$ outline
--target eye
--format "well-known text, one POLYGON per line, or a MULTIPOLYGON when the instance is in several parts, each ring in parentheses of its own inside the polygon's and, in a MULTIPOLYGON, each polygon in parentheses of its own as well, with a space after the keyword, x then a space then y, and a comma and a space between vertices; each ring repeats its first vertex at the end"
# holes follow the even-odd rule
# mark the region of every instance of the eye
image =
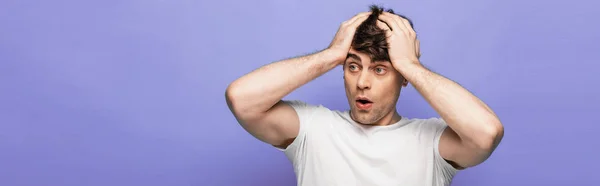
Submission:
POLYGON ((377 67, 374 69, 377 74, 385 74, 386 70, 384 68, 380 67, 377 67))
POLYGON ((356 65, 352 64, 351 63, 348 67, 349 70, 352 71, 356 71, 358 68, 356 65))

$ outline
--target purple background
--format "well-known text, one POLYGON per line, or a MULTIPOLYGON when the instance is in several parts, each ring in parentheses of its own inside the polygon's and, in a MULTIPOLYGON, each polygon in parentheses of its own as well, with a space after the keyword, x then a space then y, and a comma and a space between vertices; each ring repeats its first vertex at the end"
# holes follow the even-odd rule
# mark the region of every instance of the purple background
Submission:
MULTIPOLYGON (((203 1, 177 0, 79 1, 71 0, 37 1, 1 0, 0 5, 0 186, 57 185, 65 186, 144 185, 296 185, 291 165, 281 152, 253 138, 238 125, 226 106, 223 93, 229 82, 254 69, 271 62, 320 50, 328 45, 340 23, 360 11, 367 11, 371 1, 203 1)), ((493 156, 485 164, 458 173, 453 185, 594 185, 599 183, 600 148, 599 131, 600 93, 598 71, 600 34, 598 1, 440 1, 391 1, 376 1, 412 18, 421 40, 422 62, 435 71, 458 82, 476 94, 495 110, 505 125, 505 138, 493 156)), ((337 68, 294 92, 286 99, 298 99, 336 109, 347 109, 341 69, 337 68)), ((410 85, 401 95, 399 107, 401 114, 411 117, 438 116, 410 85)))

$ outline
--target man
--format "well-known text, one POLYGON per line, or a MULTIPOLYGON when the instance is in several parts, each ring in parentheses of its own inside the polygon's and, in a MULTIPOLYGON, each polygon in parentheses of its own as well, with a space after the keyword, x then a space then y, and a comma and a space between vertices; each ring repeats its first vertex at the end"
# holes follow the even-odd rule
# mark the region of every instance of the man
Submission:
POLYGON ((458 84, 427 69, 419 61, 419 42, 409 19, 373 5, 370 12, 363 12, 342 23, 330 46, 320 52, 296 58, 284 60, 264 66, 249 73, 231 83, 226 91, 226 98, 230 109, 243 128, 258 139, 283 151, 293 164, 299 186, 366 185, 449 185, 457 171, 480 164, 489 157, 503 136, 503 126, 493 111, 480 100, 458 84), (336 67, 343 65, 345 87, 350 109, 346 111, 331 110, 321 105, 313 105, 300 101, 281 100, 287 94, 336 67), (439 114, 442 118, 412 119, 399 115, 395 110, 400 91, 410 82, 439 114))

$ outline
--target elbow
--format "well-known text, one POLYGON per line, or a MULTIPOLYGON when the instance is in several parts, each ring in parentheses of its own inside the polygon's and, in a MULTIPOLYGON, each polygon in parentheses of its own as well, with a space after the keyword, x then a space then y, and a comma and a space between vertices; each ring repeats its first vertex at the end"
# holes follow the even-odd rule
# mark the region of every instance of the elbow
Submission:
POLYGON ((231 111, 235 113, 240 110, 240 106, 239 101, 242 96, 239 90, 236 85, 232 83, 226 88, 225 93, 225 99, 228 107, 231 111))
POLYGON ((261 114, 253 107, 257 107, 252 104, 248 98, 248 96, 245 91, 241 87, 237 86, 234 81, 234 83, 230 84, 225 91, 225 99, 229 110, 233 113, 236 118, 241 119, 245 119, 251 118, 261 114))
POLYGON ((481 134, 481 138, 478 139, 475 144, 476 144, 477 148, 486 151, 493 151, 498 145, 502 139, 504 135, 504 128, 502 124, 498 121, 497 122, 493 122, 486 127, 481 134))

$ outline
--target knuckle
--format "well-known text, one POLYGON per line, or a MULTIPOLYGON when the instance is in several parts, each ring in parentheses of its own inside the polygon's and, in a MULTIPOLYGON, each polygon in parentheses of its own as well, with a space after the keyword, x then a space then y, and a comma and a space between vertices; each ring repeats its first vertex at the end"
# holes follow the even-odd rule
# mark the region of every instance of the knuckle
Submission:
POLYGON ((414 31, 408 31, 408 33, 407 34, 412 37, 416 35, 414 31))

